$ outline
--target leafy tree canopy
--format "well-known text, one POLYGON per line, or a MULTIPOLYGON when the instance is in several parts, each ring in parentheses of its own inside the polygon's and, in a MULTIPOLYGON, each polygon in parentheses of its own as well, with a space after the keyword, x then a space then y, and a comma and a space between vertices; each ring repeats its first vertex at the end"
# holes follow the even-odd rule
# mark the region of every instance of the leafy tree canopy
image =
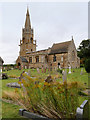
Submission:
POLYGON ((84 58, 82 59, 90 58, 90 39, 86 39, 88 40, 83 40, 80 44, 78 50, 77 48, 78 55, 81 59, 84 58))

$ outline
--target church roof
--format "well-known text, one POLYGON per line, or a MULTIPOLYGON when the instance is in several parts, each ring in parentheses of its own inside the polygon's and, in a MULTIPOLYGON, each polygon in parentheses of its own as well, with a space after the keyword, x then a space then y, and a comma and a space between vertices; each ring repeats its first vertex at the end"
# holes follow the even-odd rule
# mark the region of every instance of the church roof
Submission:
POLYGON ((55 44, 54 43, 49 54, 54 54, 63 53, 67 53, 68 52, 68 48, 71 42, 72 41, 66 41, 68 42, 64 42, 55 44))
POLYGON ((4 63, 3 59, 0 57, 0 62, 1 60, 3 64, 4 63))
POLYGON ((20 57, 21 61, 24 62, 28 63, 27 59, 23 57, 20 57))

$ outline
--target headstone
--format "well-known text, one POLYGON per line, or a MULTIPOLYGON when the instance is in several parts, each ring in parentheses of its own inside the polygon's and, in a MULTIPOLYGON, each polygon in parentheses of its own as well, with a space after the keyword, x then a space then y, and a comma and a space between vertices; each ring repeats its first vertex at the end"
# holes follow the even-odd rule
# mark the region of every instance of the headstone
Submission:
POLYGON ((83 68, 81 68, 81 72, 80 75, 83 75, 83 68))
POLYGON ((39 67, 38 69, 37 67, 37 72, 40 73, 39 67))
POLYGON ((2 79, 2 67, 0 65, 0 79, 2 79))
POLYGON ((62 73, 63 76, 62 77, 64 83, 66 81, 67 83, 67 70, 64 71, 64 69, 62 73))
POLYGON ((27 66, 25 66, 25 69, 27 69, 27 66))
POLYGON ((19 84, 15 82, 13 83, 8 83, 6 84, 8 88, 9 87, 20 88, 21 88, 20 84, 19 84))
POLYGON ((58 66, 60 70, 61 69, 62 69, 60 65, 58 66))
POLYGON ((69 66, 69 72, 67 73, 71 74, 71 66, 69 66))
POLYGON ((76 113, 76 120, 89 120, 89 104, 88 100, 86 100, 80 105, 81 106, 77 108, 76 113))

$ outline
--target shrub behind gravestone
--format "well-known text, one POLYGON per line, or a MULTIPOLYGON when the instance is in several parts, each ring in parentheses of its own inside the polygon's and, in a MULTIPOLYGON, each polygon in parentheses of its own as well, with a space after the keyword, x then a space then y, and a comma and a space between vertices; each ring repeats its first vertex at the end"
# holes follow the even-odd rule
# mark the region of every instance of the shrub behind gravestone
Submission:
POLYGON ((8 77, 6 73, 2 73, 2 79, 8 79, 8 77))
POLYGON ((61 69, 57 69, 57 73, 58 72, 62 74, 62 70, 61 69))
POLYGON ((84 64, 80 64, 80 67, 84 67, 84 64))
POLYGON ((88 72, 86 73, 90 73, 90 58, 88 59, 86 59, 85 64, 85 70, 88 72))

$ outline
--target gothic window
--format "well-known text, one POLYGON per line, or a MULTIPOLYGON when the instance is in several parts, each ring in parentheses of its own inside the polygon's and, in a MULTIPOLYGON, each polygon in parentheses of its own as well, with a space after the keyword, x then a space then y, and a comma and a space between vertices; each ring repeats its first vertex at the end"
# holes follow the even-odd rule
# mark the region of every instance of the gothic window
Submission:
POLYGON ((36 63, 39 63, 39 56, 36 56, 36 63))
POLYGON ((54 54, 53 58, 53 62, 57 61, 56 60, 56 56, 54 54))
POLYGON ((29 58, 29 63, 32 63, 32 57, 29 58))
POLYGON ((45 59, 46 64, 48 61, 48 56, 46 54, 45 59))

